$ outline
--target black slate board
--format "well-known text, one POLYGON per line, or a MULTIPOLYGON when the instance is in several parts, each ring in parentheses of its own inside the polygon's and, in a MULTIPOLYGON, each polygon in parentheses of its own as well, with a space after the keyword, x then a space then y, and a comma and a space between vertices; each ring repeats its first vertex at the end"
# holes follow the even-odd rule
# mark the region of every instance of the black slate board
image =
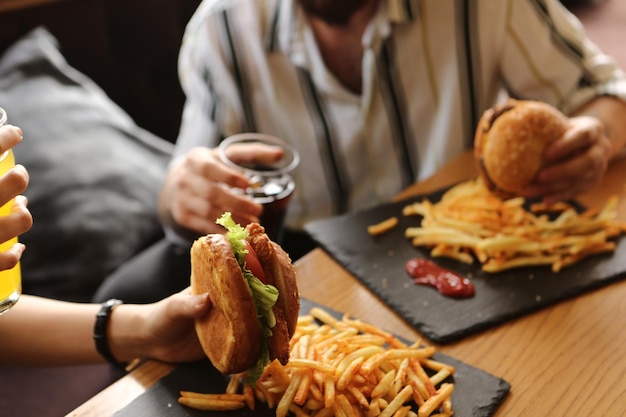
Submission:
POLYGON ((475 297, 465 299, 455 299, 442 296, 432 288, 413 284, 405 271, 405 263, 413 257, 430 258, 428 250, 414 247, 403 235, 407 226, 420 226, 421 216, 406 217, 402 215, 402 208, 408 204, 426 198, 433 202, 438 201, 446 190, 440 190, 434 193, 380 206, 371 209, 309 223, 305 227, 306 231, 333 257, 391 308, 426 337, 437 343, 447 343, 572 297, 619 279, 626 275, 626 238, 618 239, 616 253, 590 257, 555 274, 547 267, 531 267, 511 270, 493 274, 482 273, 479 263, 466 265, 454 260, 438 258, 432 260, 441 266, 453 270, 471 279, 476 289, 475 297), (367 233, 367 225, 375 224, 392 216, 398 216, 399 226, 386 234, 374 238, 367 233))
MULTIPOLYGON (((213 416, 220 417, 269 416, 274 415, 273 411, 261 405, 254 411, 246 409, 224 412, 201 411, 188 408, 178 404, 177 400, 181 390, 209 393, 224 392, 228 379, 215 370, 207 359, 199 362, 180 365, 170 373, 120 411, 114 414, 115 417, 201 417, 213 416)), ((437 353, 434 358, 445 363, 455 366, 456 371, 451 381, 455 383, 455 390, 452 395, 455 417, 490 417, 509 392, 510 383, 441 353, 437 353)), ((301 311, 306 314, 315 303, 301 299, 301 311)), ((339 318, 340 314, 327 309, 339 318)))

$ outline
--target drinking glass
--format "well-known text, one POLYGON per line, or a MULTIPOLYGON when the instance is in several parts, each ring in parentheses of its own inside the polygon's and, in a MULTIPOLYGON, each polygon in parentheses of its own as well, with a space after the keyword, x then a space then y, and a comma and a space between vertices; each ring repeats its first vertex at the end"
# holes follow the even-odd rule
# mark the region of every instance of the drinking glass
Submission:
POLYGON ((269 237, 274 241, 280 243, 282 239, 284 221, 288 205, 295 188, 295 183, 291 173, 298 165, 300 161, 300 156, 297 150, 292 146, 279 138, 269 135, 257 133, 245 133, 231 136, 222 141, 218 147, 218 154, 224 163, 241 171, 248 177, 251 185, 246 189, 241 191, 264 206, 263 213, 260 218, 260 223, 264 228, 269 237), (275 146, 280 146, 283 150, 283 158, 270 164, 264 164, 256 162, 236 162, 229 159, 227 149, 232 146, 258 143, 275 146))
MULTIPOLYGON (((9 310, 19 299, 21 292, 21 272, 19 263, 11 269, 0 271, 0 314, 9 310)), ((12 168, 15 164, 13 153, 11 148, 0 155, 0 176, 3 175, 12 168)), ((17 242, 17 236, 7 241, 0 243, 0 251, 6 251, 17 242)), ((10 214, 13 203, 13 199, 5 204, 0 209, 0 216, 6 216, 10 214)), ((6 123, 7 113, 0 107, 0 127, 6 123)))

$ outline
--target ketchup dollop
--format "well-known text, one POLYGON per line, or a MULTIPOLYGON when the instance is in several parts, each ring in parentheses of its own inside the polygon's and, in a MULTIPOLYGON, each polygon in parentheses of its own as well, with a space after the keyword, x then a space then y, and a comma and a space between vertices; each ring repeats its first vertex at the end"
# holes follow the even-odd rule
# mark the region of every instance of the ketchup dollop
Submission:
POLYGON ((418 258, 413 258, 407 262, 405 268, 407 272, 412 278, 415 284, 426 285, 433 287, 440 293, 445 296, 457 298, 463 298, 472 297, 475 291, 474 286, 470 280, 452 271, 443 268, 428 259, 418 258))

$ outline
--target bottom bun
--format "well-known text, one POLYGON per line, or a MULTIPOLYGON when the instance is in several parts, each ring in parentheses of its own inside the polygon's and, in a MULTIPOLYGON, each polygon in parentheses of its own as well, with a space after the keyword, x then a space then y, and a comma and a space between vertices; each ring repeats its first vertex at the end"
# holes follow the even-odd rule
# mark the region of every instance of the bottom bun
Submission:
POLYGON ((248 287, 229 242, 223 235, 215 234, 202 237, 194 242, 191 249, 191 287, 194 294, 208 293, 212 304, 208 314, 196 321, 196 331, 203 349, 216 369, 225 375, 242 372, 254 365, 259 357, 262 337, 260 324, 257 318, 256 309, 248 287))

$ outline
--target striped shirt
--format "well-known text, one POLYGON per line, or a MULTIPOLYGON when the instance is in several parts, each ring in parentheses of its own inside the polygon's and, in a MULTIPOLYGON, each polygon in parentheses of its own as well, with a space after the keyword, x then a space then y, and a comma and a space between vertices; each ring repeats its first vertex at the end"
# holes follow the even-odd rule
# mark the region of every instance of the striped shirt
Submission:
POLYGON ((475 127, 483 111, 496 103, 503 90, 514 98, 543 100, 569 113, 594 96, 610 94, 626 98, 626 79, 613 60, 602 53, 585 36, 581 23, 556 0, 384 0, 363 35, 362 92, 359 96, 344 88, 325 67, 311 29, 295 0, 204 0, 187 26, 179 58, 179 75, 187 98, 175 156, 179 156, 196 146, 214 146, 226 136, 247 131, 270 133, 294 144, 304 157, 295 175, 297 191, 289 209, 287 226, 299 230, 307 221, 362 209, 385 202, 408 185, 431 174, 472 145, 475 127))

